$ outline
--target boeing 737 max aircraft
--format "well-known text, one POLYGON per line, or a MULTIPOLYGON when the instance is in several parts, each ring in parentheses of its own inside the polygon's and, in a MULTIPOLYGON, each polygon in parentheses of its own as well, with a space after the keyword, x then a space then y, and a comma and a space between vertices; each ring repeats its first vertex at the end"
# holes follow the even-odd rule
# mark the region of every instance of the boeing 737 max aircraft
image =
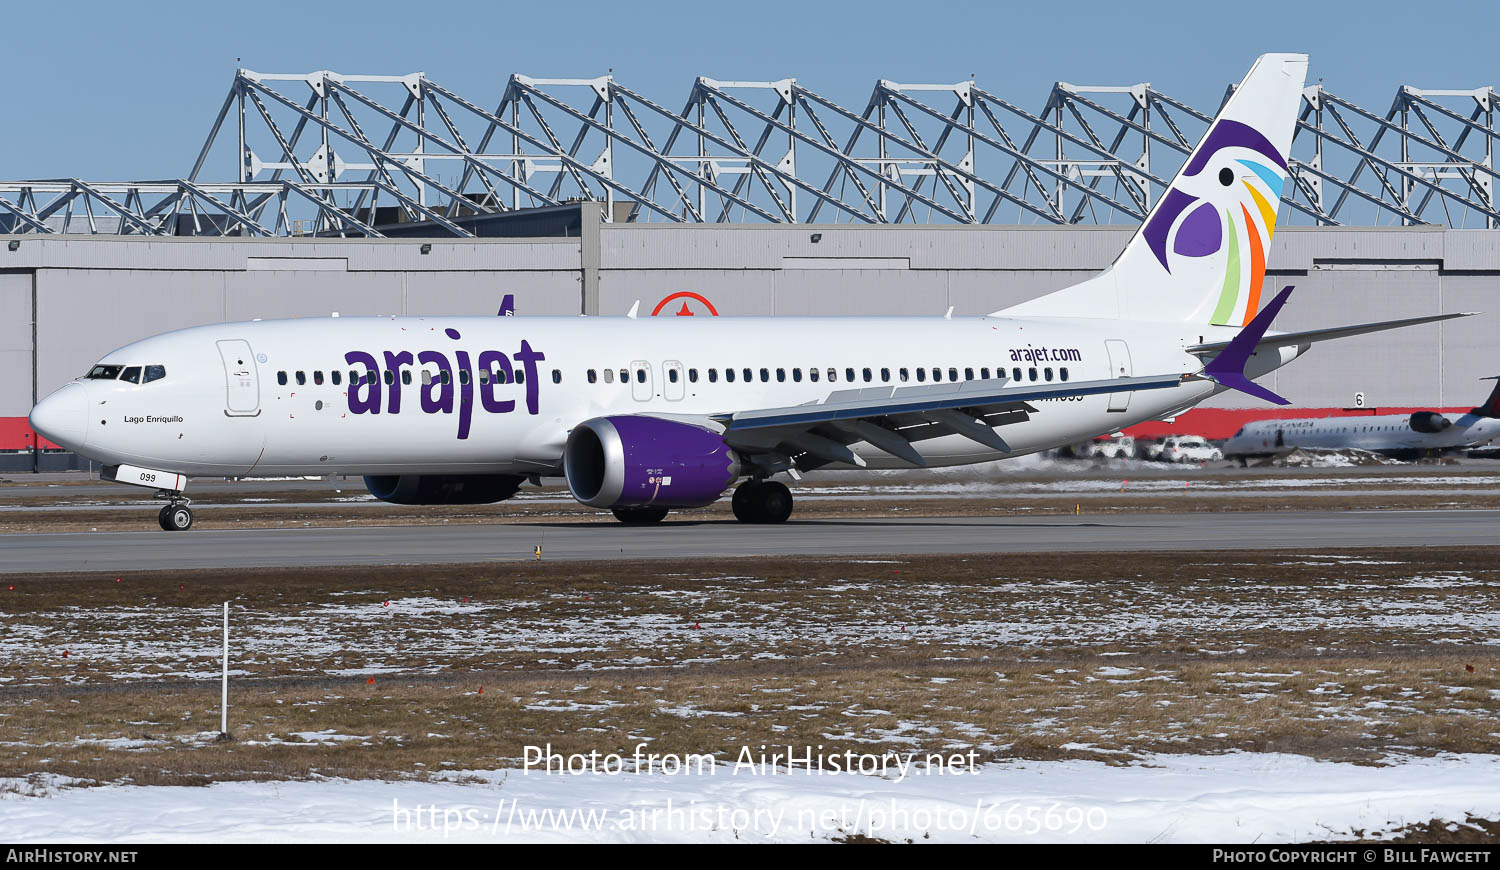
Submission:
POLYGON ((1251 380, 1288 363, 1320 340, 1445 319, 1453 314, 1280 335, 1266 332, 1291 287, 1262 308, 1260 293, 1307 65, 1305 54, 1261 56, 1110 269, 1079 285, 982 317, 645 318, 623 317, 345 317, 214 324, 158 335, 110 352, 86 375, 43 399, 29 417, 37 433, 104 464, 106 479, 156 488, 168 502, 159 516, 163 529, 187 529, 193 520, 183 489, 191 476, 358 474, 380 499, 403 504, 489 503, 508 498, 524 480, 562 474, 578 502, 612 510, 625 522, 658 522, 670 509, 706 507, 742 478, 732 504, 742 522, 782 522, 793 510, 790 490, 772 477, 819 468, 930 466, 990 461, 1069 444, 1182 411, 1227 388, 1286 403, 1251 380))

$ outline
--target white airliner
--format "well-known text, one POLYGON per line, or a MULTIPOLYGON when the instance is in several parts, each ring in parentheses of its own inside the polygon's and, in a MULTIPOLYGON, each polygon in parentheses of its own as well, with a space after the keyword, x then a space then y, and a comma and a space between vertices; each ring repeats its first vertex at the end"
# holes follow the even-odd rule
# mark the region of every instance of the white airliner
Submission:
POLYGON ((1249 423, 1236 432, 1223 446, 1223 456, 1242 459, 1273 455, 1290 448, 1334 449, 1355 448, 1403 458, 1414 458, 1442 451, 1487 443, 1500 435, 1500 382, 1482 405, 1461 414, 1425 410, 1401 414, 1262 420, 1249 423))
POLYGON ((183 490, 190 476, 356 474, 382 500, 404 504, 490 503, 512 496, 523 481, 561 475, 582 504, 611 509, 624 522, 658 522, 672 509, 707 506, 738 481, 733 512, 743 522, 782 522, 793 510, 790 490, 772 476, 822 468, 937 466, 991 461, 1078 442, 1182 411, 1227 388, 1286 403, 1251 380, 1291 361, 1317 341, 1461 316, 1450 314, 1279 335, 1265 332, 1292 288, 1261 308, 1260 293, 1308 59, 1302 54, 1267 54, 1258 59, 1140 229, 1107 271, 1080 284, 983 317, 642 318, 627 317, 343 317, 215 324, 170 332, 107 353, 89 373, 45 398, 31 411, 31 424, 42 436, 104 464, 104 478, 154 488, 167 502, 158 519, 165 530, 187 529, 193 518, 183 490))

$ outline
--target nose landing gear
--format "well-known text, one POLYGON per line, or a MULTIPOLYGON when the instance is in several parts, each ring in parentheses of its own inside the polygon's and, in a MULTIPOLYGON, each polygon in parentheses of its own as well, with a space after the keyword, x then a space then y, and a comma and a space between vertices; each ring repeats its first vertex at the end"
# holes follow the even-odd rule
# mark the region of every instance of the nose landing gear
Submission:
POLYGON ((740 485, 732 497, 732 509, 737 520, 744 523, 777 524, 785 522, 793 511, 793 498, 788 488, 779 482, 765 480, 757 481, 752 479, 740 485))
POLYGON ((165 531, 186 531, 192 527, 194 519, 189 500, 184 497, 178 492, 160 491, 157 496, 167 498, 170 502, 160 510, 158 517, 159 527, 165 531))

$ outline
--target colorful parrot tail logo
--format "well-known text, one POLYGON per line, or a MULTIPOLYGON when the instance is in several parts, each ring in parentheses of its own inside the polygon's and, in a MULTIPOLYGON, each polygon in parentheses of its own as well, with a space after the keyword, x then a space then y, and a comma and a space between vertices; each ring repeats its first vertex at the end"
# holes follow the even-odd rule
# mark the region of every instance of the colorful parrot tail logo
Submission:
POLYGON ((1173 272, 1167 244, 1171 236, 1171 254, 1192 259, 1214 256, 1227 246, 1222 287, 1211 320, 1213 324, 1242 325, 1249 322, 1259 309, 1259 296, 1265 273, 1266 253, 1275 230, 1277 208, 1289 171, 1287 162, 1266 137, 1252 127, 1228 118, 1217 122, 1145 226, 1142 235, 1163 269, 1173 272), (1200 196, 1184 192, 1183 187, 1204 188, 1204 184, 1193 184, 1208 166, 1218 166, 1212 193, 1200 196), (1247 150, 1260 159, 1232 156, 1247 150), (1242 288, 1249 293, 1243 308, 1239 305, 1242 288))

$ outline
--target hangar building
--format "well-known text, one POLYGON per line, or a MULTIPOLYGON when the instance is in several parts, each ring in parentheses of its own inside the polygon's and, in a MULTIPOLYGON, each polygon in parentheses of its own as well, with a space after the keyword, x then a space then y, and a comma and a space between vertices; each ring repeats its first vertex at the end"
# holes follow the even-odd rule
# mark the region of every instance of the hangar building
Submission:
MULTIPOLYGON (((1205 114, 1144 85, 1090 88, 1058 82, 1040 112, 1029 112, 969 81, 941 86, 880 82, 862 113, 846 109, 796 82, 695 82, 684 109, 674 113, 610 78, 545 80, 513 75, 493 110, 465 99, 425 76, 270 75, 240 70, 191 172, 165 182, 0 181, 0 363, 0 470, 67 467, 76 460, 38 446, 24 419, 31 405, 114 347, 169 329, 216 321, 331 314, 495 314, 503 296, 513 295, 517 314, 622 315, 636 302, 656 316, 987 313, 1082 279, 1109 265, 1208 123, 1205 114)), ((1495 90, 1425 91, 1403 86, 1388 114, 1369 112, 1316 86, 1305 92, 1288 189, 1268 256, 1267 291, 1298 287, 1277 328, 1294 329, 1458 311, 1485 312, 1479 316, 1326 345, 1273 376, 1271 388, 1322 414, 1353 407, 1455 409, 1475 405, 1486 392, 1477 379, 1500 372, 1491 338, 1500 322, 1500 209, 1494 201, 1495 90)), ((1233 392, 1175 421, 1177 429, 1221 438, 1266 409, 1233 392)))

